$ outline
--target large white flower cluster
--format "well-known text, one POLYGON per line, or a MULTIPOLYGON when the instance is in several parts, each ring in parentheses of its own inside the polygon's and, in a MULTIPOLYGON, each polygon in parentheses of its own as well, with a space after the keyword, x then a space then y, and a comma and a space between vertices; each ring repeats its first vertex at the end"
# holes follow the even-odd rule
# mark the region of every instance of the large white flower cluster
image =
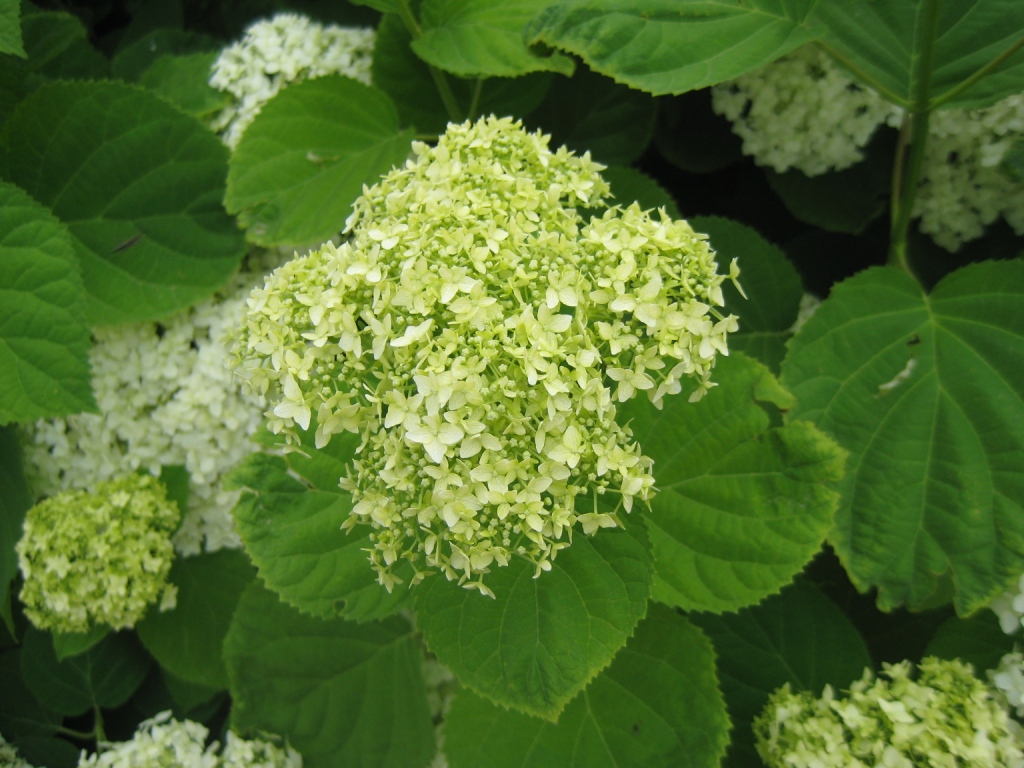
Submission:
POLYGON ((418 579, 433 569, 489 594, 480 577, 494 564, 505 566, 514 555, 533 561, 538 576, 570 541, 574 524, 587 534, 619 524, 616 514, 652 494, 651 464, 626 428, 615 423, 616 404, 644 391, 655 403, 681 389, 681 378, 697 379, 696 398, 707 389, 717 353, 727 353, 726 333, 736 329, 736 318, 720 314, 722 281, 706 239, 684 222, 630 208, 605 208, 609 188, 591 158, 548 149, 548 136, 528 133, 509 119, 490 118, 450 127, 434 148, 414 142, 415 157, 363 193, 346 225, 350 241, 321 248, 278 269, 251 297, 246 322, 238 335, 235 365, 256 394, 266 399, 270 429, 293 436, 315 423, 317 446, 344 430, 362 433, 362 443, 343 485, 356 501, 346 527, 362 522, 372 526, 370 558, 384 586, 393 586, 395 561, 409 560, 418 579), (576 206, 602 207, 604 214, 585 222, 576 206), (602 497, 618 499, 605 508, 602 497))
POLYGON ((758 753, 769 768, 912 768, 919 766, 942 766, 946 768, 1019 768, 1024 765, 1020 730, 991 689, 973 675, 970 666, 958 661, 947 661, 929 657, 922 660, 917 681, 911 678, 912 666, 909 662, 885 666, 881 677, 875 678, 869 669, 851 688, 848 697, 837 697, 829 685, 819 699, 809 692, 792 692, 788 683, 773 693, 754 725, 758 753))
POLYGON ((159 603, 162 610, 174 607, 177 591, 167 580, 174 557, 171 536, 181 517, 176 504, 168 500, 163 485, 152 476, 133 474, 96 485, 95 492, 67 491, 46 499, 27 511, 22 536, 15 548, 24 582, 20 595, 27 616, 36 627, 67 633, 83 633, 100 624, 119 629, 132 627, 144 616, 150 604, 159 603))
POLYGON ((262 739, 244 740, 229 731, 223 749, 217 741, 207 745, 208 729, 202 724, 187 720, 176 721, 168 710, 141 724, 130 741, 101 744, 101 751, 91 755, 82 754, 77 768, 302 768, 302 757, 291 747, 281 747, 262 739))
MULTIPOLYGON (((749 74, 713 87, 713 108, 732 122, 734 132, 743 139, 743 151, 761 165, 782 172, 795 167, 810 176, 849 167, 863 158, 862 149, 880 125, 898 126, 903 112, 854 80, 814 46, 807 46, 749 74)), ((1024 234, 1024 185, 998 168, 1011 146, 1024 135, 1024 96, 1016 94, 982 110, 951 109, 935 111, 930 117, 928 138, 913 215, 920 218, 920 230, 950 252, 981 236, 986 226, 1002 216, 1018 234, 1024 234)))
POLYGON ((372 29, 324 26, 296 14, 281 13, 268 20, 258 21, 249 27, 241 40, 225 48, 215 62, 211 70, 210 85, 231 95, 234 100, 216 116, 212 125, 215 132, 221 133, 224 144, 234 148, 263 105, 289 83, 335 74, 345 75, 369 85, 375 33, 372 29))
POLYGON ((732 123, 733 130, 743 141, 743 153, 754 157, 759 165, 770 167, 781 173, 795 167, 809 176, 846 168, 863 159, 863 149, 880 125, 898 116, 899 110, 872 91, 856 83, 815 46, 809 44, 768 65, 712 88, 713 109, 732 123))
POLYGON ((227 354, 224 338, 228 329, 236 326, 244 315, 246 295, 263 272, 259 263, 257 273, 241 272, 219 295, 159 323, 145 323, 96 329, 90 357, 94 392, 101 412, 40 421, 28 428, 25 443, 26 473, 37 499, 70 489, 89 490, 97 483, 141 468, 159 476, 162 465, 184 465, 191 475, 189 507, 174 541, 179 552, 186 555, 240 545, 230 513, 240 493, 221 489, 221 477, 257 448, 250 438, 262 425, 262 413, 224 366, 227 354))

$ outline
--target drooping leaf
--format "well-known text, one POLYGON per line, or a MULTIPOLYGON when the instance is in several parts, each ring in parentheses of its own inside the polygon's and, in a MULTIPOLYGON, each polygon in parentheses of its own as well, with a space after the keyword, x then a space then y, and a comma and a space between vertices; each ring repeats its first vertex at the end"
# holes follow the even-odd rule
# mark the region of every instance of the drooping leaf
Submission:
POLYGON ((548 0, 508 0, 498 3, 487 0, 423 0, 420 8, 422 35, 412 43, 412 48, 423 60, 436 67, 463 77, 493 76, 512 77, 536 71, 551 71, 569 75, 573 70, 573 60, 558 53, 542 56, 531 51, 524 42, 523 29, 533 16, 548 4, 548 0))
POLYGON ((792 407, 792 399, 764 366, 739 353, 719 360, 713 373, 718 385, 696 403, 687 403, 687 391, 667 399, 660 412, 643 397, 624 404, 619 417, 628 421, 645 454, 653 459, 657 492, 646 520, 655 558, 654 599, 689 610, 727 611, 753 604, 787 585, 817 551, 831 526, 838 498, 830 486, 841 476, 844 454, 827 436, 805 421, 777 427, 778 410, 792 407))
POLYGON ((872 662, 866 646, 856 629, 834 603, 809 582, 799 581, 763 602, 734 614, 693 614, 690 619, 711 637, 717 657, 720 682, 733 723, 732 742, 723 765, 727 768, 743 768, 760 765, 754 746, 751 724, 773 691, 788 682, 796 689, 810 691, 819 696, 826 683, 842 689, 858 678, 872 662))
POLYGON ((224 107, 229 101, 228 95, 208 85, 210 68, 218 54, 212 51, 178 55, 166 55, 157 60, 141 74, 138 82, 190 114, 202 119, 212 115, 224 107))
POLYGON ((58 662, 50 634, 30 627, 25 634, 21 657, 21 668, 26 683, 40 703, 48 709, 70 716, 79 715, 95 707, 114 708, 124 703, 144 680, 152 661, 131 634, 126 632, 114 633, 83 654, 58 662))
POLYGON ((683 93, 731 79, 772 61, 813 39, 802 25, 814 2, 808 0, 612 0, 600 3, 564 2, 548 7, 531 21, 525 32, 528 42, 542 43, 580 56, 589 67, 626 85, 658 95, 683 93))
MULTIPOLYGON (((230 476, 229 487, 247 488, 234 511, 240 535, 263 581, 286 601, 300 610, 324 619, 340 615, 360 622, 389 615, 401 606, 407 595, 411 571, 400 568, 397 572, 404 582, 389 593, 378 583, 364 550, 370 546, 368 534, 357 530, 347 534, 340 528, 351 510, 351 497, 336 487, 341 474, 319 474, 333 484, 333 490, 308 487, 289 474, 289 464, 282 458, 265 454, 250 455, 230 476)), ((308 473, 317 476, 315 465, 308 473)))
POLYGON ((310 768, 356 765, 366 768, 423 768, 435 752, 434 734, 420 667, 422 657, 409 624, 399 617, 360 625, 337 618, 326 621, 301 614, 278 600, 275 595, 254 582, 242 596, 224 646, 233 702, 231 724, 243 734, 247 728, 284 735, 303 756, 303 765, 310 768))
POLYGON ((713 768, 718 765, 728 739, 729 723, 715 673, 715 655, 705 635, 679 614, 660 606, 653 606, 649 615, 637 627, 636 634, 616 656, 610 667, 597 676, 566 708, 556 724, 516 712, 507 711, 467 691, 458 694, 446 717, 444 750, 451 768, 471 768, 486 765, 490 768, 674 768, 684 766, 713 768))
POLYGON ((378 177, 405 159, 413 133, 399 129, 397 110, 387 94, 346 77, 335 75, 305 81, 287 87, 268 102, 248 128, 231 156, 226 203, 229 211, 238 214, 250 240, 263 245, 306 245, 329 238, 341 231, 363 184, 372 184, 378 177))
MULTIPOLYGON (((929 7, 937 7, 933 69, 930 74, 931 97, 940 97, 1019 43, 1024 35, 1024 5, 1014 0, 945 0, 939 4, 924 0, 913 2, 875 2, 871 0, 852 0, 848 2, 818 2, 807 24, 840 59, 878 84, 893 96, 908 103, 912 101, 916 85, 914 67, 923 54, 929 32, 929 7)), ((1024 49, 1019 49, 996 69, 945 105, 976 108, 989 105, 1024 88, 1024 49)))
POLYGON ((0 424, 97 410, 91 386, 89 362, 90 333, 85 319, 86 297, 71 238, 66 228, 45 208, 15 186, 0 181, 0 424))
POLYGON ((23 44, 20 19, 20 0, 0 0, 0 54, 12 54, 24 58, 26 54, 23 44))
POLYGON ((629 530, 602 530, 590 537, 577 532, 570 547, 560 551, 550 570, 534 578, 534 566, 523 559, 514 559, 508 566, 492 568, 485 581, 496 597, 488 598, 436 575, 414 587, 419 627, 430 650, 455 673, 462 684, 502 706, 554 721, 569 701, 585 687, 625 643, 646 611, 651 574, 651 555, 637 523, 632 523, 629 530))
POLYGON ((48 83, 22 102, 0 129, 0 172, 46 206, 69 227, 82 268, 92 325, 158 318, 207 296, 223 284, 238 266, 245 243, 222 207, 227 151, 205 126, 144 89, 110 81, 48 83))
POLYGON ((727 311, 738 316, 739 330, 728 338, 730 349, 740 350, 756 358, 777 373, 785 352, 785 345, 798 314, 803 290, 799 273, 781 250, 766 240, 755 230, 738 222, 718 217, 694 217, 689 221, 697 231, 706 233, 717 255, 717 260, 723 267, 736 258, 741 271, 739 281, 747 297, 743 297, 730 281, 723 285, 727 311))
MULTIPOLYGON (((410 47, 411 37, 398 16, 390 14, 383 18, 377 32, 373 58, 373 82, 393 99, 403 124, 416 126, 418 133, 443 133, 449 121, 468 117, 478 86, 478 81, 452 77, 446 78, 459 109, 459 114, 453 117, 446 109, 427 64, 414 53, 410 47)), ((475 114, 520 117, 529 113, 542 101, 551 83, 552 75, 546 71, 515 77, 487 77, 480 85, 475 114)))
POLYGON ((608 181, 614 196, 613 203, 625 207, 637 201, 644 210, 665 207, 667 215, 674 219, 680 219, 681 215, 675 202, 669 192, 651 177, 634 168, 614 166, 606 168, 601 174, 608 181))
POLYGON ((565 145, 579 153, 590 152, 598 162, 615 165, 628 165, 641 156, 652 138, 656 114, 656 103, 650 96, 617 83, 584 67, 579 67, 571 78, 555 80, 543 103, 527 119, 528 126, 537 127, 552 135, 551 147, 565 145))
POLYGON ((926 296, 909 274, 875 267, 839 284, 791 343, 782 378, 798 400, 791 418, 812 419, 850 452, 849 469, 841 485, 842 501, 830 539, 856 587, 862 590, 878 587, 878 606, 886 611, 904 603, 914 611, 951 600, 962 616, 988 603, 1024 571, 1024 378, 1020 374, 1020 352, 1024 338, 1024 261, 975 263, 947 276, 926 296))
POLYGON ((233 613, 243 591, 255 577, 255 570, 243 553, 235 550, 223 550, 175 560, 169 579, 178 589, 176 607, 168 611, 150 610, 136 628, 140 640, 161 666, 184 681, 215 688, 227 688, 228 680, 222 657, 222 648, 233 613))
POLYGON ((19 569, 15 546, 21 537, 25 514, 32 505, 32 497, 23 473, 19 441, 12 427, 0 427, 0 616, 12 636, 16 636, 11 608, 11 584, 19 569))
POLYGON ((945 659, 960 659, 971 664, 978 675, 984 678, 985 671, 997 668, 1002 657, 1014 650, 1016 637, 1003 633, 998 618, 990 611, 984 610, 967 618, 953 617, 941 625, 928 644, 924 655, 935 656, 945 659))

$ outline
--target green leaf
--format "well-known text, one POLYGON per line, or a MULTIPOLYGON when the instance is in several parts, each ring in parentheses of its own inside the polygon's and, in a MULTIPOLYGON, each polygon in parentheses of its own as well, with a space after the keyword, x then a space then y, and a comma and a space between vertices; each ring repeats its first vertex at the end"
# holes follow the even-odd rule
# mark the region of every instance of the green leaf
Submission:
MULTIPOLYGON (((874 81, 896 101, 912 102, 916 86, 913 68, 922 55, 928 34, 926 19, 930 2, 876 2, 872 0, 845 0, 841 2, 818 2, 808 23, 829 50, 838 55, 839 61, 864 74, 861 80, 874 81)), ((1024 5, 1016 0, 944 0, 939 6, 930 89, 931 97, 937 97, 955 87, 1020 42, 1024 25, 1024 5)), ((1024 89, 1024 50, 1019 49, 999 67, 944 105, 974 108, 986 106, 1024 89)))
POLYGON ((731 123, 725 118, 715 113, 711 105, 711 89, 703 89, 660 99, 654 140, 660 154, 673 165, 689 173, 710 173, 724 169, 742 160, 742 143, 739 137, 732 132, 731 123))
POLYGON ((729 768, 744 768, 761 764, 755 751, 751 723, 764 706, 771 692, 788 682, 798 690, 807 690, 819 696, 826 683, 841 689, 860 677, 871 662, 866 645, 855 628, 834 603, 810 583, 799 581, 762 603, 734 614, 694 614, 690 619, 710 636, 717 654, 719 676, 734 729, 728 754, 723 765, 729 768))
POLYGON ((189 504, 191 476, 187 469, 184 465, 161 465, 159 479, 165 488, 168 499, 175 502, 182 516, 187 512, 189 504))
POLYGON ((230 212, 238 214, 250 240, 263 245, 306 245, 332 237, 340 232, 363 185, 374 183, 378 177, 406 159, 413 133, 399 130, 397 110, 387 94, 343 76, 328 76, 290 85, 265 104, 231 155, 226 204, 230 212))
POLYGON ((201 52, 183 55, 168 55, 156 60, 139 78, 140 83, 188 113, 198 118, 205 118, 221 110, 230 100, 228 95, 209 86, 210 68, 219 54, 215 52, 201 52))
POLYGON ((696 90, 727 80, 767 64, 810 40, 811 35, 802 25, 809 10, 815 4, 810 0, 609 0, 599 3, 563 2, 549 7, 532 19, 525 32, 528 42, 545 44, 580 56, 589 67, 631 87, 659 95, 696 90))
POLYGON ((427 765, 435 751, 434 733, 421 671, 421 654, 409 624, 399 617, 362 625, 335 618, 327 621, 300 614, 254 582, 242 596, 225 643, 225 657, 231 682, 233 727, 243 733, 248 728, 283 735, 302 755, 305 768, 356 766, 363 768, 416 768, 427 765))
POLYGON ((202 34, 165 27, 153 30, 119 50, 114 57, 111 66, 112 75, 127 82, 136 82, 157 61, 168 56, 183 56, 189 54, 215 52, 219 50, 220 44, 214 39, 202 34))
POLYGON ((22 17, 23 37, 28 58, 23 69, 26 73, 51 79, 70 78, 101 78, 107 75, 110 67, 102 54, 89 43, 87 30, 76 15, 60 11, 45 11, 34 8, 25 12, 22 17))
POLYGON ((112 631, 109 626, 97 625, 88 632, 80 633, 52 633, 55 655, 58 662, 85 652, 100 642, 112 631))
POLYGON ((12 54, 23 58, 27 56, 23 44, 19 14, 20 0, 0 0, 0 54, 12 54))
MULTIPOLYGON (((399 17, 389 14, 383 18, 378 29, 373 57, 373 82, 394 100, 403 125, 415 125, 419 133, 443 133, 452 118, 445 107, 427 64, 410 49, 411 37, 399 17)), ((541 103, 551 83, 552 73, 538 72, 514 78, 486 78, 480 86, 476 114, 519 117, 529 113, 541 103)), ((468 116, 479 81, 450 77, 448 82, 462 114, 468 116)))
POLYGON ((812 419, 850 452, 849 470, 841 485, 842 501, 830 539, 856 587, 863 591, 877 586, 879 608, 887 611, 903 603, 915 611, 952 599, 957 612, 963 616, 987 604, 1024 572, 1024 378, 1020 374, 1020 352, 1024 338, 1024 261, 973 264, 947 276, 926 296, 908 273, 875 267, 841 283, 791 342, 782 380, 798 399, 791 418, 812 419))
POLYGON ((43 766, 50 768, 77 768, 81 751, 77 746, 61 738, 45 737, 27 737, 18 741, 17 746, 20 758, 30 765, 43 766))
POLYGON ((365 6, 372 8, 382 13, 398 13, 398 0, 350 0, 354 5, 365 6))
POLYGON ((177 605, 173 610, 163 612, 153 609, 135 627, 142 643, 164 669, 185 681, 211 688, 227 688, 228 679, 221 652, 233 613, 243 591, 255 576, 255 570, 243 553, 234 549, 176 559, 172 567, 169 579, 178 588, 177 605))
POLYGON ((613 165, 628 165, 643 154, 653 135, 656 113, 656 103, 650 96, 614 82, 584 67, 578 67, 572 78, 555 80, 544 102, 529 116, 527 123, 532 127, 539 127, 552 135, 551 147, 565 145, 580 153, 589 151, 597 161, 613 165))
POLYGON ((459 694, 445 718, 445 751, 451 768, 472 768, 485 765, 489 768, 635 768, 717 767, 728 740, 729 722, 716 678, 714 653, 707 638, 685 618, 662 606, 652 606, 650 615, 638 625, 635 636, 600 675, 568 705, 556 724, 502 709, 467 691, 459 694))
POLYGON ((176 677, 165 669, 161 669, 161 679, 175 704, 185 712, 191 711, 208 702, 222 690, 218 687, 210 687, 182 680, 176 677))
POLYGON ((238 265, 245 243, 222 207, 227 151, 206 127, 146 90, 114 82, 58 82, 44 85, 19 105, 0 130, 0 172, 49 208, 69 227, 82 268, 92 325, 159 318, 211 294, 226 281, 238 265))
POLYGON ((1024 138, 1018 138, 1007 151, 1003 158, 1000 167, 1012 180, 1019 182, 1024 181, 1024 138))
POLYGON ((114 633, 83 654, 61 661, 57 660, 50 634, 31 627, 25 633, 21 657, 21 668, 25 681, 42 706, 65 715, 76 716, 96 707, 114 708, 124 703, 141 684, 150 668, 151 660, 131 634, 126 632, 114 633))
POLYGON ((608 167, 601 174, 611 186, 615 204, 626 207, 636 201, 644 210, 664 207, 671 218, 680 219, 681 215, 674 200, 668 191, 652 178, 639 170, 627 167, 608 167))
POLYGON ((0 182, 0 424, 97 410, 91 386, 89 362, 90 333, 85 321, 86 297, 71 238, 67 230, 49 211, 12 184, 0 182))
POLYGON ((14 741, 31 736, 44 737, 52 735, 61 723, 62 715, 47 708, 40 703, 26 684, 23 676, 21 664, 24 649, 16 648, 0 654, 0 678, 3 682, 3 694, 0 698, 0 732, 7 740, 14 741))
POLYGON ((16 432, 10 427, 0 427, 0 615, 12 636, 16 636, 11 607, 11 585, 19 570, 15 546, 22 536, 22 527, 25 515, 33 502, 23 471, 20 446, 16 432))
POLYGON ((719 384, 697 403, 687 403, 687 391, 666 400, 663 410, 658 411, 643 397, 623 405, 620 417, 629 421, 645 455, 653 458, 656 493, 647 522, 655 559, 654 599, 689 610, 727 611, 753 604, 788 584, 818 550, 831 525, 838 498, 829 486, 841 476, 844 452, 810 423, 794 422, 779 428, 778 408, 790 408, 793 401, 764 366, 740 354, 719 359, 713 377, 719 384))
MULTIPOLYGON (((247 488, 234 511, 239 533, 264 582, 290 604, 300 610, 325 619, 340 615, 360 622, 389 615, 402 606, 408 592, 408 586, 400 585, 390 594, 378 583, 364 550, 369 547, 369 536, 358 531, 348 534, 340 529, 351 508, 351 497, 336 487, 341 473, 333 474, 328 470, 310 471, 307 464, 305 471, 332 483, 333 491, 307 487, 289 473, 298 471, 282 457, 254 453, 229 475, 228 487, 247 488)), ((398 573, 408 585, 411 570, 400 569, 398 573)))
POLYGON ((990 611, 983 610, 967 618, 952 617, 942 624, 928 644, 925 655, 948 659, 960 659, 973 665, 975 672, 983 678, 985 671, 997 668, 1003 656, 1013 651, 1015 646, 1015 638, 1002 632, 998 617, 990 611))
POLYGON ((551 71, 569 75, 573 72, 573 60, 556 53, 545 56, 537 55, 526 46, 523 39, 523 28, 535 14, 549 4, 549 0, 509 0, 499 3, 488 0, 423 0, 421 7, 422 35, 412 43, 413 51, 429 64, 462 77, 492 76, 513 77, 535 71, 551 71))
POLYGON ((785 346, 798 315, 803 290, 799 274, 782 250, 766 240, 755 230, 738 222, 718 217, 695 217, 689 221, 696 230, 708 234, 710 243, 717 253, 717 260, 723 267, 736 257, 741 271, 739 280, 748 298, 743 298, 730 281, 722 285, 726 303, 726 311, 739 317, 739 330, 729 337, 729 348, 739 350, 756 358, 777 373, 785 352, 785 346))
POLYGON ((571 545, 552 561, 552 570, 534 578, 534 565, 518 557, 507 566, 492 568, 485 581, 496 597, 488 598, 435 575, 416 587, 418 625, 430 650, 455 673, 462 684, 502 706, 554 721, 568 702, 584 688, 626 642, 645 613, 652 569, 650 553, 634 522, 628 530, 602 530, 590 537, 577 532, 571 545))

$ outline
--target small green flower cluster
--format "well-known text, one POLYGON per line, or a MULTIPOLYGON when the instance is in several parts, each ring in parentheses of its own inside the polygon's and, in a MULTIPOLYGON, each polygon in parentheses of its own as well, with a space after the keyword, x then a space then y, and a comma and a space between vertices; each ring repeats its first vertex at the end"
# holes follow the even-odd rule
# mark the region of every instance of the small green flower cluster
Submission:
POLYGON ((171 712, 167 711, 141 723, 131 741, 103 744, 100 752, 87 756, 83 753, 77 768, 207 768, 302 768, 302 756, 288 746, 283 748, 264 740, 244 740, 229 731, 223 751, 217 741, 207 746, 208 729, 202 724, 187 720, 178 721, 171 718, 171 712))
POLYGON ((135 474, 98 484, 94 492, 64 492, 39 503, 28 511, 24 524, 24 533, 16 548, 24 584, 20 595, 26 615, 37 628, 72 633, 86 632, 96 625, 106 625, 116 629, 131 627, 142 617, 151 603, 159 602, 162 611, 174 607, 177 588, 166 582, 175 553, 170 539, 181 516, 175 503, 167 499, 163 486, 152 476, 135 474))
POLYGON ((413 143, 415 157, 362 193, 347 224, 348 241, 337 247, 331 243, 278 269, 250 298, 246 324, 238 336, 234 363, 255 393, 268 401, 269 428, 292 437, 315 422, 318 447, 343 431, 362 432, 362 443, 344 487, 356 500, 346 528, 360 522, 372 525, 370 560, 388 589, 399 580, 392 568, 401 558, 413 563, 416 581, 434 569, 490 595, 480 576, 514 556, 527 557, 541 574, 570 539, 576 522, 586 534, 619 525, 616 513, 652 496, 651 462, 616 418, 616 405, 644 391, 657 406, 688 377, 698 382, 692 400, 706 392, 717 353, 727 354, 726 333, 736 330, 736 317, 722 315, 722 281, 705 236, 662 212, 606 206, 610 190, 591 157, 548 148, 548 138, 508 119, 487 118, 450 127, 435 147, 413 143), (605 493, 619 497, 613 510, 597 503, 605 493), (585 222, 577 206, 604 211, 585 222))
POLYGON ((884 666, 883 677, 875 679, 870 670, 851 687, 848 699, 837 698, 829 685, 818 699, 808 692, 793 693, 788 683, 773 693, 761 715, 754 722, 758 753, 770 768, 914 768, 921 765, 936 768, 1020 768, 1024 763, 1018 728, 989 688, 972 674, 971 666, 957 660, 949 661, 928 657, 921 662, 919 680, 911 679, 912 665, 908 662, 884 666))

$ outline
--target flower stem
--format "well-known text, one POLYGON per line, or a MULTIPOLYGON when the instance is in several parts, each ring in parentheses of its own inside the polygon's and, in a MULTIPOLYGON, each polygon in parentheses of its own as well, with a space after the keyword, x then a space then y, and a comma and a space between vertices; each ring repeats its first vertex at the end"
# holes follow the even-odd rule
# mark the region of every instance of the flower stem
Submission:
MULTIPOLYGON (((428 69, 451 121, 456 122, 463 120, 464 116, 459 106, 446 73, 432 65, 427 64, 428 69)), ((398 13, 414 42, 422 36, 422 28, 409 7, 408 0, 397 0, 396 6, 398 13)))

